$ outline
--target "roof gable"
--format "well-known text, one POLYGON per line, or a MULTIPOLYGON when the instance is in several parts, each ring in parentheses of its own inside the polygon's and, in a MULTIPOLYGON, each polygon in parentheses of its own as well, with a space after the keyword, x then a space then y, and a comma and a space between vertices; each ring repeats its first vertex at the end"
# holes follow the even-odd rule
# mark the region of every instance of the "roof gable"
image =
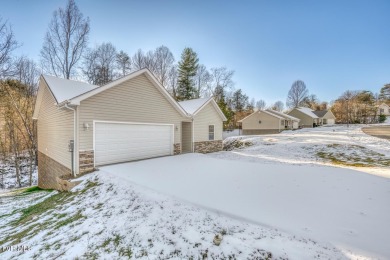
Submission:
POLYGON ((50 89, 54 97, 58 104, 71 99, 84 93, 97 88, 100 86, 90 84, 83 82, 72 80, 59 78, 52 76, 46 75, 42 75, 41 79, 45 81, 47 85, 50 89))
POLYGON ((314 114, 321 118, 322 117, 324 117, 328 112, 328 110, 316 110, 318 111, 313 111, 314 114))
POLYGON ((300 121, 300 119, 294 117, 278 111, 270 109, 265 110, 270 113, 272 113, 276 115, 280 116, 286 119, 291 120, 300 121))
POLYGON ((209 97, 211 98, 203 98, 195 99, 184 101, 179 102, 179 105, 189 114, 193 116, 197 114, 204 108, 209 104, 211 103, 212 105, 223 121, 227 121, 227 119, 213 98, 214 97, 209 97))
POLYGON ((178 102, 179 104, 187 113, 192 114, 196 113, 207 101, 209 101, 210 98, 197 98, 199 99, 195 99, 178 102))
POLYGON ((305 107, 299 107, 295 108, 292 110, 296 110, 310 117, 315 119, 320 117, 318 117, 318 116, 314 114, 312 109, 305 107))
POLYGON ((48 86, 46 82, 43 78, 43 75, 41 75, 39 82, 38 90, 37 93, 37 97, 35 103, 34 110, 32 118, 34 119, 38 119, 39 114, 42 102, 43 102, 44 95, 45 91, 49 91, 50 94, 53 99, 53 105, 54 105, 58 104, 56 98, 53 93, 49 86, 48 86))
POLYGON ((152 84, 169 102, 180 114, 186 117, 190 116, 186 112, 172 97, 168 92, 156 79, 148 69, 142 69, 132 73, 126 76, 109 83, 105 85, 91 90, 73 98, 69 100, 70 104, 75 105, 80 105, 80 102, 86 99, 102 92, 134 78, 143 74, 149 79, 152 84))
POLYGON ((379 108, 385 108, 383 107, 390 108, 390 106, 385 103, 383 103, 379 105, 379 108))
MULTIPOLYGON (((174 108, 184 117, 189 117, 185 110, 177 103, 167 91, 156 79, 148 69, 142 69, 126 76, 111 82, 103 86, 97 86, 82 82, 54 77, 46 75, 41 75, 40 82, 40 90, 42 84, 46 85, 52 94, 58 105, 66 104, 73 105, 80 105, 81 101, 86 99, 136 77, 143 74, 149 79, 151 83, 174 108)), ((33 118, 38 118, 39 109, 42 97, 41 91, 38 89, 38 95, 34 111, 33 118)))
POLYGON ((250 118, 254 115, 260 114, 259 115, 262 113, 266 114, 275 118, 284 120, 286 118, 284 118, 280 116, 265 110, 258 110, 260 111, 253 112, 253 113, 238 121, 238 122, 242 122, 241 123, 246 120, 250 118))

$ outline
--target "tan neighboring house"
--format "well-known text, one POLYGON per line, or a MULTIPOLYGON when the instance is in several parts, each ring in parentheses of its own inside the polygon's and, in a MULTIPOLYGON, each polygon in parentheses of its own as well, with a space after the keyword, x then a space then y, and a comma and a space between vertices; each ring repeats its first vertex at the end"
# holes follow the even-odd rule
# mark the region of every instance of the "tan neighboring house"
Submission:
POLYGON ((299 119, 288 117, 277 114, 280 112, 264 110, 259 110, 238 121, 239 124, 241 124, 242 132, 243 135, 249 135, 272 134, 279 133, 282 131, 289 128, 289 126, 293 127, 293 122, 299 119))
POLYGON ((278 111, 272 109, 268 109, 265 111, 267 111, 282 117, 285 119, 285 129, 298 129, 299 127, 299 125, 300 119, 294 117, 278 111))
POLYGON ((385 103, 383 103, 378 106, 377 115, 381 115, 390 116, 390 106, 385 103))
POLYGON ((316 111, 306 107, 298 107, 293 109, 287 114, 293 116, 300 119, 299 127, 303 128, 308 127, 312 127, 324 125, 331 125, 335 124, 335 120, 336 118, 333 113, 329 110, 320 110, 316 111))
POLYGON ((287 114, 294 117, 300 119, 299 126, 300 127, 313 127, 320 124, 320 118, 315 114, 312 112, 314 111, 309 108, 303 107, 298 107, 293 109, 287 114))
POLYGON ((320 125, 334 125, 335 123, 336 118, 332 112, 330 111, 332 110, 317 110, 312 112, 319 117, 320 121, 320 125))
POLYGON ((36 104, 33 117, 37 121, 38 141, 38 164, 39 168, 38 181, 39 187, 61 189, 62 179, 82 173, 93 171, 96 167, 111 164, 169 155, 179 154, 183 152, 210 152, 222 150, 222 124, 226 119, 213 99, 194 102, 198 106, 194 111, 178 104, 147 69, 142 69, 105 85, 101 87, 71 80, 61 79, 51 76, 41 75, 36 104))

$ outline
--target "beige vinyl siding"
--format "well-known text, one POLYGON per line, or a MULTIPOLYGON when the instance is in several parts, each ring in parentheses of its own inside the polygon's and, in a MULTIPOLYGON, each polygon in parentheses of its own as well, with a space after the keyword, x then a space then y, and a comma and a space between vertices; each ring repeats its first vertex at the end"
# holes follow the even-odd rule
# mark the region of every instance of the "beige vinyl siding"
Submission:
POLYGON ((41 102, 37 124, 38 132, 38 151, 44 154, 70 169, 71 169, 71 154, 68 150, 68 142, 74 138, 73 131, 74 126, 73 124, 74 116, 73 112, 64 108, 60 109, 56 106, 56 102, 45 82, 41 80, 41 87, 40 91, 43 91, 42 101, 41 102))
POLYGON ((280 119, 263 112, 255 112, 255 113, 246 118, 242 123, 242 129, 252 130, 259 129, 279 129, 284 129, 284 125, 281 125, 280 120, 280 119), (261 123, 258 122, 261 121, 261 123))
POLYGON ((129 122, 156 123, 171 124, 175 124, 174 137, 174 143, 181 143, 181 122, 191 120, 180 115, 179 113, 162 94, 149 80, 144 74, 136 77, 91 97, 81 102, 79 109, 79 150, 93 150, 93 120, 129 122), (88 123, 90 127, 89 130, 84 130, 83 123, 88 123))
POLYGON ((200 111, 195 115, 194 120, 194 142, 198 142, 209 141, 209 125, 214 125, 214 140, 222 140, 223 122, 221 118, 218 113, 210 102, 200 111))
POLYGON ((287 115, 290 115, 299 119, 300 119, 299 125, 302 126, 313 127, 313 122, 318 120, 313 118, 295 109, 294 109, 287 115))
POLYGON ((389 106, 385 104, 381 104, 378 108, 377 114, 380 115, 380 114, 388 116, 390 115, 390 108, 389 106), (381 111, 382 108, 382 113, 381 111))
POLYGON ((335 117, 331 111, 329 109, 326 114, 321 118, 326 119, 335 119, 335 117))
POLYGON ((182 127, 182 152, 192 152, 192 123, 190 122, 183 122, 182 127))

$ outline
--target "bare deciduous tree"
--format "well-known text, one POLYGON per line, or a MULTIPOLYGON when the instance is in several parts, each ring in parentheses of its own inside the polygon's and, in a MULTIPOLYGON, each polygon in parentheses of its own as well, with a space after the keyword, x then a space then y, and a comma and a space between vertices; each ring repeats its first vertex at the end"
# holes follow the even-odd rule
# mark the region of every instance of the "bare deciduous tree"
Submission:
POLYGON ((292 85, 291 88, 288 93, 287 102, 286 102, 288 107, 292 108, 301 106, 302 105, 304 100, 308 95, 308 91, 304 82, 300 80, 296 80, 292 85))
POLYGON ((132 56, 132 60, 133 70, 138 70, 142 69, 146 67, 145 62, 145 55, 142 49, 138 49, 138 51, 132 56))
POLYGON ((89 18, 84 19, 83 15, 78 8, 74 0, 69 0, 65 8, 66 9, 60 8, 54 12, 53 17, 50 23, 46 34, 41 52, 41 57, 42 65, 45 71, 54 75, 68 79, 74 75, 77 63, 79 62, 87 47, 88 36, 90 29, 89 18))
POLYGON ((207 88, 211 80, 211 76, 207 69, 205 65, 202 64, 198 66, 197 73, 196 73, 194 81, 195 81, 196 94, 196 98, 199 98, 203 96, 207 96, 207 88))
POLYGON ((37 87, 40 74, 40 69, 39 71, 38 66, 35 62, 35 61, 24 56, 18 58, 13 62, 15 63, 14 67, 14 78, 16 79, 28 87, 29 94, 32 96, 36 94, 37 87))
POLYGON ((11 55, 12 51, 18 47, 17 40, 16 42, 11 26, 7 25, 7 21, 3 21, 1 17, 0 18, 0 79, 10 76, 9 73, 11 70, 12 65, 11 62, 12 58, 11 55))
POLYGON ((171 93, 172 97, 176 100, 177 96, 177 85, 178 75, 177 66, 175 65, 173 66, 172 66, 168 74, 168 79, 167 90, 171 93))
POLYGON ((124 76, 131 72, 131 59, 127 53, 122 50, 117 54, 116 58, 116 62, 120 71, 121 76, 124 76))
POLYGON ((284 103, 281 101, 276 101, 272 107, 272 109, 277 111, 282 112, 284 108, 284 103))
POLYGON ((17 80, 0 81, 0 99, 2 106, 0 118, 1 116, 4 120, 4 124, 0 131, 3 132, 0 137, 2 139, 0 143, 3 154, 8 154, 8 158, 12 160, 14 165, 17 183, 19 187, 22 185, 21 180, 21 157, 27 157, 29 164, 29 177, 30 186, 32 183, 32 176, 35 166, 34 162, 36 157, 36 141, 34 129, 34 124, 32 119, 33 107, 35 100, 35 95, 32 95, 33 91, 31 91, 29 86, 21 83, 17 80))
POLYGON ((116 62, 117 52, 115 47, 110 43, 104 43, 100 45, 89 51, 85 57, 84 63, 84 67, 83 72, 89 82, 96 85, 103 85, 113 80, 117 77, 116 70, 116 62))
POLYGON ((250 112, 252 113, 254 111, 255 105, 255 100, 253 97, 247 104, 247 105, 246 109, 250 112))
POLYGON ((264 110, 266 106, 266 102, 263 100, 258 100, 256 103, 256 108, 260 110, 264 110))
POLYGON ((156 49, 153 55, 154 55, 154 59, 152 59, 155 63, 154 67, 153 65, 154 70, 153 72, 160 84, 166 88, 168 87, 169 75, 171 69, 174 65, 175 60, 173 55, 167 46, 161 46, 157 48, 156 49))
POLYGON ((211 68, 211 80, 209 86, 209 91, 211 95, 215 96, 215 92, 217 88, 217 87, 221 87, 225 91, 232 88, 234 85, 232 78, 234 74, 234 70, 229 70, 225 67, 219 67, 217 68, 211 68))
POLYGON ((318 99, 316 95, 312 94, 307 96, 303 99, 302 104, 304 106, 310 108, 314 110, 317 110, 317 108, 319 105, 320 104, 318 99))

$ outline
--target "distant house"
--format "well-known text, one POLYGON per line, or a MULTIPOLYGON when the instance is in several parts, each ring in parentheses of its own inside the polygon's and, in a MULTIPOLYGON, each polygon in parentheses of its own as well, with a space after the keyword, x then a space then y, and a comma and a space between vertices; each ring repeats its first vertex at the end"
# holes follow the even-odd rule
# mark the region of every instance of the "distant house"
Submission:
POLYGON ((313 113, 319 117, 320 121, 320 125, 331 125, 335 124, 336 117, 334 115, 331 111, 332 110, 320 110, 316 111, 313 111, 313 113), (322 120, 322 124, 321 122, 322 120))
POLYGON ((285 129, 298 129, 299 127, 299 123, 300 119, 294 117, 278 111, 272 109, 268 109, 265 111, 267 111, 282 117, 285 119, 285 129))
POLYGON ((304 107, 298 107, 293 109, 287 114, 294 117, 300 119, 299 126, 300 127, 313 127, 319 125, 320 125, 321 120, 315 113, 314 114, 312 109, 304 107))
POLYGON ((279 133, 286 129, 292 129, 298 126, 299 119, 284 114, 273 110, 259 110, 249 115, 243 119, 237 122, 242 126, 242 135, 249 135, 272 134, 279 133))
POLYGON ((377 115, 381 115, 390 116, 390 106, 385 103, 383 103, 378 106, 377 115))
POLYGON ((331 125, 335 124, 335 120, 336 118, 333 113, 329 110, 323 110, 315 111, 309 108, 303 107, 296 107, 287 114, 293 116, 300 119, 301 120, 299 124, 300 127, 311 127, 323 125, 331 125))
POLYGON ((222 150, 222 128, 225 117, 213 99, 200 99, 179 103, 174 100, 167 91, 156 79, 148 69, 142 69, 103 86, 96 86, 81 82, 44 75, 41 76, 33 118, 37 121, 38 143, 38 161, 39 165, 38 186, 44 188, 61 189, 62 179, 72 175, 92 171, 95 167, 111 164, 182 153, 187 152, 199 152, 204 153, 222 150))

